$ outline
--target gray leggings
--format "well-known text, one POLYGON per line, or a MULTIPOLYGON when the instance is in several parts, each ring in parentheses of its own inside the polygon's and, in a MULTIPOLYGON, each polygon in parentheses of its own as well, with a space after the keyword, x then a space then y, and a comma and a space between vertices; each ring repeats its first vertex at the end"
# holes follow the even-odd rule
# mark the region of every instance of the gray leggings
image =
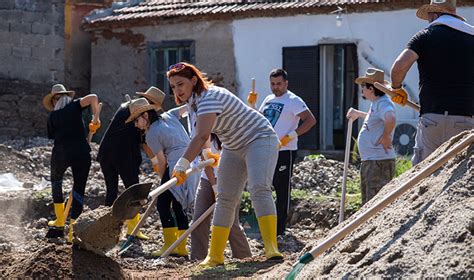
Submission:
POLYGON ((271 189, 275 166, 277 162, 278 154, 279 141, 276 135, 268 137, 256 139, 243 148, 236 150, 232 150, 223 149, 219 166, 217 178, 217 186, 218 192, 216 206, 213 217, 213 225, 230 228, 233 223, 236 208, 240 201, 247 180, 247 188, 250 193, 251 202, 257 217, 272 215, 276 215, 276 211, 271 189))

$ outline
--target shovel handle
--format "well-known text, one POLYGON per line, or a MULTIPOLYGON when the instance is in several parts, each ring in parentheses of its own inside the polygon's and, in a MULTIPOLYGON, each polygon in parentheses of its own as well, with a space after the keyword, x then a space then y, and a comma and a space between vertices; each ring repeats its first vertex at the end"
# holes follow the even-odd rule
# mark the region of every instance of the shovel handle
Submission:
MULTIPOLYGON (((397 94, 392 91, 388 88, 381 84, 382 83, 375 82, 374 84, 375 88, 376 88, 387 94, 391 97, 397 96, 397 94)), ((420 112, 420 106, 417 104, 409 100, 407 100, 407 106, 410 107, 416 111, 420 112)))
POLYGON ((349 117, 348 122, 345 152, 343 172, 343 178, 341 190, 341 198, 339 216, 339 224, 343 222, 344 219, 346 190, 347 175, 349 160, 350 149, 352 137, 352 132, 353 120, 349 117))
POLYGON ((256 83, 255 78, 252 78, 251 81, 251 92, 255 92, 256 83))
MULTIPOLYGON (((142 214, 140 220, 135 227, 131 235, 135 236, 145 221, 148 216, 150 215, 157 198, 161 194, 172 187, 176 185, 177 179, 173 177, 173 178, 166 182, 153 191, 149 193, 148 197, 148 201, 153 201, 148 207, 143 215, 142 214)), ((214 163, 214 159, 207 159, 209 160, 202 161, 196 166, 187 170, 186 175, 188 176, 193 173, 197 172, 203 168, 210 165, 214 163)))
POLYGON ((160 257, 164 258, 168 257, 173 250, 186 238, 191 234, 193 230, 199 226, 215 209, 215 203, 214 203, 195 221, 191 224, 189 228, 174 242, 160 257))
POLYGON ((69 214, 70 209, 72 204, 73 196, 73 190, 71 190, 68 197, 68 202, 67 200, 66 206, 64 212, 64 216, 67 220, 67 217, 69 214))

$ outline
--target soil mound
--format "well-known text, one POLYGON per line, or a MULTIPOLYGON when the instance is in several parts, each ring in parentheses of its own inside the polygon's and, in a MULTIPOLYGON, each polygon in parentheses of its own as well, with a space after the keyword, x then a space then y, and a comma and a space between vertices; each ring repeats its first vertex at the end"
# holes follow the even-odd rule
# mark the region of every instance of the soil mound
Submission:
MULTIPOLYGON (((303 270, 298 276, 303 279, 319 276, 330 278, 367 277, 403 277, 414 278, 427 277, 474 278, 474 268, 472 261, 474 257, 474 172, 472 172, 474 163, 474 143, 471 146, 455 156, 441 168, 420 182, 410 190, 344 239, 326 253, 305 266, 303 270)), ((353 219, 393 190, 400 186, 420 170, 436 159, 451 146, 473 131, 469 131, 454 137, 442 146, 426 160, 386 185, 380 193, 349 220, 353 219)), ((326 236, 331 235, 342 227, 338 226, 326 236)))
POLYGON ((124 274, 118 263, 109 258, 99 256, 91 252, 76 249, 68 245, 50 244, 46 243, 41 249, 36 251, 31 254, 23 254, 19 255, 7 254, 0 258, 1 269, 0 270, 0 276, 7 278, 21 278, 30 277, 35 279, 66 278, 86 279, 95 278, 112 279, 125 278, 124 274))

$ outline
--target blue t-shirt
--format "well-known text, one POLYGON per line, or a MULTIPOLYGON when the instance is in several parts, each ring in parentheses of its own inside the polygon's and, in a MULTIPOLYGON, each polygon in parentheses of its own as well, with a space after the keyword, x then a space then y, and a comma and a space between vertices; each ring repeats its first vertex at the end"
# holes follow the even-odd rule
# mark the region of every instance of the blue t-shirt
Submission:
MULTIPOLYGON (((378 141, 383 134, 385 123, 385 114, 390 111, 395 111, 392 101, 385 95, 372 102, 369 110, 361 130, 360 130, 358 138, 358 147, 361 158, 363 161, 368 160, 374 160, 395 159, 395 153, 392 147, 386 152, 381 144, 377 144, 378 141)), ((393 131, 391 136, 393 140, 393 131)))

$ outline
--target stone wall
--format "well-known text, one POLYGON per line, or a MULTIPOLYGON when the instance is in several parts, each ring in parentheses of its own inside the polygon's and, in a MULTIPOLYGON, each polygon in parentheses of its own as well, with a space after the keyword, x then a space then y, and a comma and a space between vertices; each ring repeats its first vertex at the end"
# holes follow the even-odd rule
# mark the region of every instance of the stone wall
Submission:
POLYGON ((0 79, 0 142, 11 139, 18 138, 36 136, 47 136, 47 130, 46 126, 47 118, 47 112, 42 105, 42 97, 51 89, 49 85, 0 79))

